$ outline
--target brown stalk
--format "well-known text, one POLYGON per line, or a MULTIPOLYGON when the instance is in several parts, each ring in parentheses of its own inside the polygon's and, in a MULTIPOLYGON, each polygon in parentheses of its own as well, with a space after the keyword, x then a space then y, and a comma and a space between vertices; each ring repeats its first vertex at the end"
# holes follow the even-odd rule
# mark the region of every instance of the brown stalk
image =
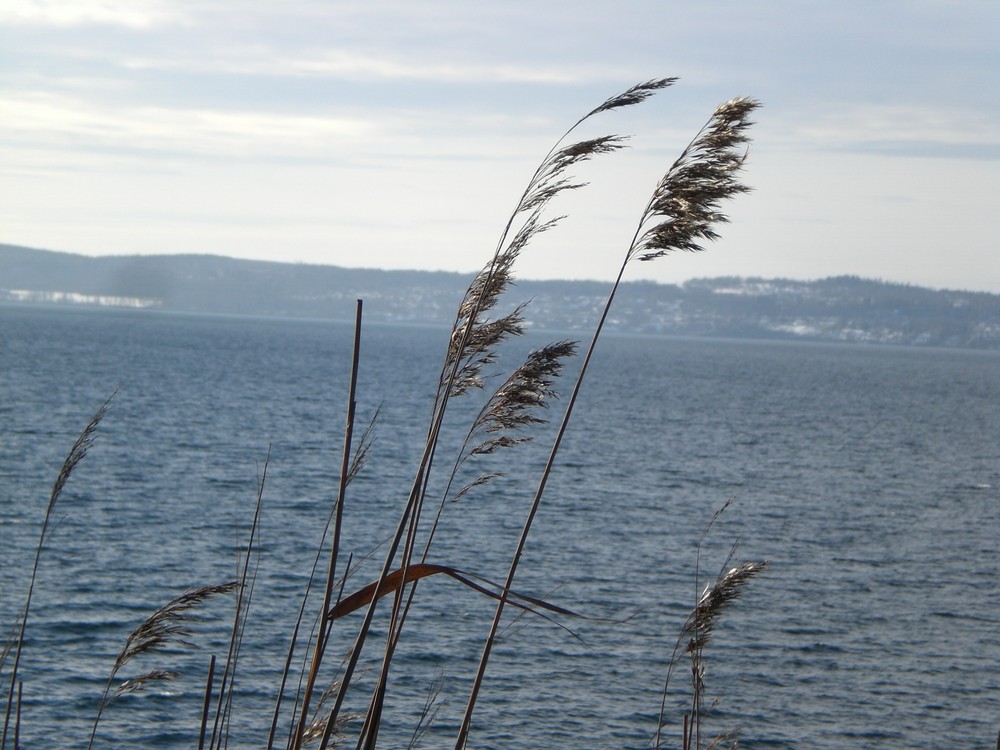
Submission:
MULTIPOLYGON (((334 503, 327 518, 310 572, 292 631, 280 682, 277 692, 267 744, 268 750, 273 747, 276 735, 286 688, 292 665, 308 602, 316 579, 320 561, 323 553, 323 543, 335 519, 337 507, 334 503)), ((374 432, 379 420, 380 409, 377 409, 358 442, 348 473, 348 486, 365 466, 375 440, 374 432)), ((309 670, 308 660, 303 666, 294 708, 292 709, 293 717, 298 714, 298 699, 309 670)), ((351 571, 351 561, 350 556, 346 566, 347 571, 340 579, 341 588, 351 571)), ((319 626, 318 621, 309 637, 311 643, 319 626)), ((297 725, 293 724, 289 731, 289 735, 294 735, 297 725)), ((304 732, 304 738, 308 740, 310 728, 304 732)), ((323 619, 322 611, 316 621, 323 619)))
POLYGON ((209 744, 209 748, 222 747, 227 741, 232 694, 231 686, 235 679, 244 631, 252 600, 260 558, 260 552, 257 544, 260 519, 263 507, 263 497, 269 465, 271 446, 269 445, 259 482, 255 507, 238 586, 238 593, 227 656, 221 677, 212 734, 209 744), (251 569, 251 559, 255 560, 251 569))
POLYGON ((216 657, 213 653, 210 660, 203 702, 203 708, 199 734, 199 739, 198 750, 204 750, 204 745, 206 737, 207 723, 210 710, 216 663, 216 657))
MULTIPOLYGON (((332 603, 340 546, 346 491, 351 475, 351 453, 356 405, 357 382, 360 358, 361 327, 363 308, 363 301, 359 299, 356 303, 355 332, 352 354, 352 363, 341 470, 335 510, 334 528, 329 565, 319 625, 313 650, 313 658, 303 695, 298 726, 292 748, 301 747, 308 720, 308 711, 325 650, 329 625, 326 615, 332 603)), ((329 736, 324 734, 324 746, 329 736)), ((336 721, 330 721, 331 727, 336 721)))

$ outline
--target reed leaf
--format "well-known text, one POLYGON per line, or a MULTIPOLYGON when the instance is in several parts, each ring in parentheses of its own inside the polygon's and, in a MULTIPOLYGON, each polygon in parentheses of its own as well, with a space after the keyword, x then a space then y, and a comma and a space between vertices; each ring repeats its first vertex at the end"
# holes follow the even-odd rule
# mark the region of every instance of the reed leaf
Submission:
MULTIPOLYGON (((449 566, 427 563, 413 563, 405 568, 395 570, 387 576, 368 585, 344 598, 331 609, 327 616, 331 620, 336 620, 369 604, 375 599, 379 599, 398 590, 404 585, 420 579, 439 574, 453 578, 468 587, 493 599, 499 599, 500 595, 489 588, 502 589, 500 584, 481 577, 449 566)), ((509 592, 508 596, 518 600, 509 602, 514 606, 525 610, 542 609, 558 614, 576 617, 581 617, 572 611, 528 595, 509 592)))

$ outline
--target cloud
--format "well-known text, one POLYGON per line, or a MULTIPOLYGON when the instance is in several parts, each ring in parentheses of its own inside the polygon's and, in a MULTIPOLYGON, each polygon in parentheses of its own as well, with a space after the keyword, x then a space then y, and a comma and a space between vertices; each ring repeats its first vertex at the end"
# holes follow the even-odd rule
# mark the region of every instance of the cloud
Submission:
POLYGON ((171 108, 155 106, 100 105, 66 96, 34 93, 7 96, 3 102, 1 131, 8 142, 30 144, 37 148, 52 148, 76 151, 145 152, 155 156, 248 157, 266 158, 308 156, 337 143, 341 150, 344 142, 377 134, 381 126, 363 119, 264 112, 238 112, 198 108, 171 108))
POLYGON ((993 112, 918 104, 907 105, 857 104, 842 103, 841 106, 814 109, 803 117, 796 126, 786 129, 783 137, 790 139, 799 148, 891 156, 972 159, 1000 159, 1000 126, 993 112))
MULTIPOLYGON (((434 81, 444 83, 524 83, 569 84, 593 81, 596 71, 586 67, 482 62, 417 60, 402 56, 345 50, 318 50, 310 56, 297 53, 286 54, 280 51, 257 48, 252 50, 234 50, 233 54, 195 59, 136 57, 125 59, 123 66, 135 70, 155 70, 190 73, 205 72, 274 77, 317 77, 359 81, 434 81)), ((609 76, 606 68, 601 71, 602 78, 609 76)))
POLYGON ((6 0, 0 7, 0 22, 16 25, 68 27, 95 25, 116 26, 134 29, 147 29, 179 22, 184 18, 168 4, 154 0, 6 0))

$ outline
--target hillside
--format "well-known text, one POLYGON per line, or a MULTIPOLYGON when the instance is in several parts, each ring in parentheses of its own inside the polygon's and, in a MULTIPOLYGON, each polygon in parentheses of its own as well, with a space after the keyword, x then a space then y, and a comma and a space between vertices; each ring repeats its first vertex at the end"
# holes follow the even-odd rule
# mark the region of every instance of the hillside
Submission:
MULTIPOLYGON (((186 312, 350 320, 357 297, 365 300, 367 320, 449 324, 471 275, 441 272, 391 271, 239 260, 209 255, 121 256, 95 258, 0 244, 0 302, 120 306, 186 312)), ((692 280, 680 286, 631 281, 623 284, 609 323, 609 330, 672 335, 816 340, 1000 349, 1000 295, 959 291, 941 291, 850 277, 839 277, 807 282, 778 279, 721 278, 692 280)), ((518 281, 517 297, 533 300, 525 312, 530 326, 567 331, 592 328, 610 286, 602 281, 518 281)))

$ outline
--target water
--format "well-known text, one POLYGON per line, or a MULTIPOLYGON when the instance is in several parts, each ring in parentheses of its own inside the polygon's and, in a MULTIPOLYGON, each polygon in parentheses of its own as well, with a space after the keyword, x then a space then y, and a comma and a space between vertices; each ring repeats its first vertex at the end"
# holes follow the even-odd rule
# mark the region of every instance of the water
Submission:
MULTIPOLYGON (((768 559, 771 565, 725 616, 707 652, 707 695, 720 700, 708 720, 710 731, 740 729, 745 748, 992 747, 1000 724, 1000 360, 996 353, 620 337, 603 340, 533 532, 515 587, 595 619, 557 618, 578 637, 537 617, 511 615, 488 672, 471 742, 474 747, 645 748, 653 735, 667 661, 696 589, 697 541, 716 508, 735 498, 708 536, 701 553, 701 578, 716 574, 738 537, 737 559, 768 559)), ((183 590, 234 577, 270 445, 262 525, 262 564, 238 677, 231 747, 262 747, 291 623, 337 486, 352 325, 330 323, 0 307, 0 623, 6 629, 21 605, 51 484, 72 442, 103 400, 119 387, 95 446, 66 486, 41 568, 20 672, 25 681, 22 746, 85 747, 99 696, 124 637, 153 610, 183 590)), ((359 560, 392 531, 418 458, 447 331, 434 328, 368 326, 363 344, 359 394, 360 422, 382 407, 373 455, 349 493, 345 548, 359 560)), ((441 708, 422 746, 450 747, 493 608, 491 601, 451 580, 424 581, 393 671, 382 746, 405 747, 432 685, 441 682, 441 708)), ((150 655, 123 668, 124 677, 156 667, 183 669, 179 681, 125 698, 104 715, 97 747, 193 748, 209 653, 224 654, 232 600, 206 607, 194 635, 201 649, 150 655)), ((433 561, 502 580, 551 434, 551 423, 534 441, 481 468, 505 470, 509 476, 445 509, 433 561)), ((683 667, 671 683, 666 746, 675 747, 686 687, 683 667)), ((351 710, 364 710, 375 657, 362 661, 361 688, 349 700, 351 710)), ((353 638, 359 618, 351 616, 334 633, 338 656, 353 638)), ((348 589, 370 582, 381 559, 378 554, 349 581, 348 589)), ((520 354, 551 339, 534 333, 515 347, 520 354)), ((446 434, 453 446, 465 427, 457 418, 446 434)), ((457 416, 478 408, 477 398, 455 404, 457 416)), ((439 475, 454 453, 444 450, 439 475)))

